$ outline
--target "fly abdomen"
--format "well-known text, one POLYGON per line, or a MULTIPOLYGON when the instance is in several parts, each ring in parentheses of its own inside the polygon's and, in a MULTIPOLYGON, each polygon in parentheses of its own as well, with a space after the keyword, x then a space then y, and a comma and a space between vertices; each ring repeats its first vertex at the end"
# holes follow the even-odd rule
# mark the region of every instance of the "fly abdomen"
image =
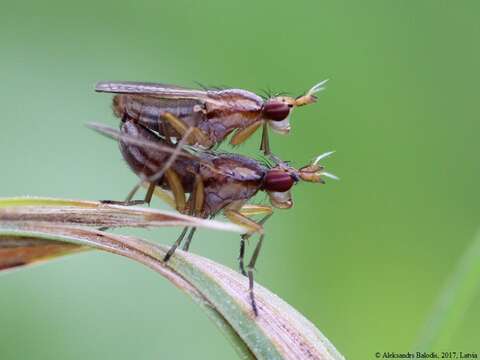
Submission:
POLYGON ((204 117, 202 110, 201 112, 202 107, 199 101, 190 99, 167 99, 144 96, 125 94, 115 95, 113 102, 113 110, 115 115, 120 118, 127 117, 136 121, 147 128, 160 133, 161 135, 172 136, 179 135, 162 118, 162 114, 169 113, 182 120, 189 126, 199 127, 204 117))
MULTIPOLYGON (((149 177, 156 173, 168 159, 170 154, 165 152, 153 152, 150 150, 124 140, 120 139, 119 143, 121 152, 125 160, 135 174, 141 177, 149 177)), ((133 138, 153 142, 159 141, 159 137, 147 129, 139 125, 132 121, 125 121, 121 126, 121 133, 133 138)))
MULTIPOLYGON (((142 178, 148 178, 154 176, 160 172, 168 162, 173 154, 175 147, 170 144, 150 130, 134 121, 127 120, 121 124, 121 133, 129 138, 156 144, 164 147, 166 151, 152 151, 152 149, 135 144, 130 141, 120 139, 119 143, 121 152, 124 159, 135 174, 142 178)), ((169 168, 176 172, 179 176, 183 186, 186 192, 190 192, 194 182, 196 165, 190 159, 180 156, 177 154, 175 160, 170 164, 169 168)), ((164 178, 162 177, 157 180, 157 185, 165 188, 164 178)))

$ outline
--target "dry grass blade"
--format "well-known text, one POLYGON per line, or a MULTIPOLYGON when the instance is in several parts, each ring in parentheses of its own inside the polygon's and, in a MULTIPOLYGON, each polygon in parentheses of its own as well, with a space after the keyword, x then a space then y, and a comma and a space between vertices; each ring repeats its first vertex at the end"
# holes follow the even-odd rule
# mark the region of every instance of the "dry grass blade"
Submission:
POLYGON ((42 239, 35 236, 25 236, 21 237, 15 236, 4 236, 0 238, 0 270, 8 270, 49 260, 62 256, 91 249, 89 247, 75 244, 60 242, 53 242, 49 240, 42 239))
MULTIPOLYGON (((126 257, 150 267, 186 293, 205 310, 207 314, 229 338, 242 358, 251 359, 344 359, 315 326, 289 305, 268 290, 256 283, 255 287, 259 316, 255 317, 252 311, 248 293, 248 281, 243 275, 205 258, 178 250, 167 264, 163 260, 168 248, 134 237, 111 234, 87 227, 92 224, 91 211, 108 214, 99 216, 106 225, 125 226, 129 223, 144 226, 161 226, 161 220, 168 224, 174 221, 189 221, 183 218, 143 218, 144 214, 159 216, 156 211, 145 209, 133 209, 129 207, 107 206, 107 211, 96 202, 72 201, 68 200, 19 198, 0 200, 0 270, 17 268, 56 257, 90 249, 97 249, 126 257), (46 209, 57 210, 63 207, 61 218, 56 210, 49 215, 46 209), (31 207, 39 211, 37 215, 32 211, 31 207), (121 221, 122 216, 130 220, 121 221), (87 216, 83 213, 79 209, 86 211, 87 216)), ((216 229, 216 225, 203 224, 216 229)))
POLYGON ((18 226, 41 222, 52 224, 97 227, 152 227, 175 226, 193 226, 242 233, 246 230, 234 224, 196 218, 173 212, 141 207, 113 205, 94 201, 69 200, 49 198, 22 197, 18 198, 0 198, 0 223, 18 226))
MULTIPOLYGON (((252 313, 248 296, 248 285, 246 279, 237 272, 199 256, 179 251, 166 265, 162 260, 168 248, 156 245, 137 238, 110 234, 92 229, 55 226, 44 224, 38 224, 26 230, 0 228, 0 256, 10 249, 24 246, 31 248, 32 242, 39 241, 41 247, 71 246, 70 253, 89 247, 128 257, 149 267, 161 274, 199 303, 230 338, 235 340, 236 346, 243 358, 272 359, 344 359, 333 346, 308 320, 279 298, 261 286, 257 285, 256 294, 260 314, 256 319, 252 313)), ((29 256, 30 261, 35 262, 34 256, 29 256)), ((39 260, 45 260, 43 253, 39 260)), ((4 259, 0 259, 0 264, 4 263, 4 259)))

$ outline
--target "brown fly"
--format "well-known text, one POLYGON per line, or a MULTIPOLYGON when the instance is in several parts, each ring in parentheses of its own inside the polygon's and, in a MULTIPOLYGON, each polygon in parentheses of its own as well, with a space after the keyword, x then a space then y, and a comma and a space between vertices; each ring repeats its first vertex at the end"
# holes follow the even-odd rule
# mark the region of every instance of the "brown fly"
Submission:
MULTIPOLYGON (((264 237, 263 224, 272 213, 273 208, 290 208, 293 204, 290 188, 301 180, 316 183, 324 183, 323 177, 337 178, 326 171, 318 162, 332 152, 318 156, 311 164, 297 169, 273 157, 275 163, 264 162, 236 154, 208 151, 186 146, 181 149, 178 143, 176 147, 151 130, 132 120, 122 122, 120 132, 102 125, 93 124, 89 125, 100 133, 119 140, 121 153, 130 167, 141 179, 156 186, 155 193, 172 204, 179 212, 202 218, 212 218, 221 213, 232 222, 243 226, 248 231, 241 237, 239 263, 241 273, 248 276, 251 302, 254 313, 258 313, 253 292, 253 271, 264 237), (244 265, 245 241, 254 234, 259 234, 260 237, 246 271, 244 265), (249 200, 260 191, 267 193, 272 206, 248 204, 249 200), (264 216, 262 220, 256 222, 249 217, 256 215, 264 216)), ((183 242, 183 249, 187 251, 196 229, 185 227, 164 258, 166 262, 183 242)), ((151 185, 148 192, 153 192, 151 185)))
POLYGON ((289 118, 293 108, 314 103, 317 99, 315 94, 324 89, 325 80, 314 86, 303 95, 295 98, 287 96, 273 96, 265 99, 250 91, 239 89, 208 89, 200 90, 183 88, 178 86, 152 83, 130 82, 115 82, 111 81, 99 82, 96 86, 96 92, 105 92, 118 94, 113 98, 113 113, 123 121, 134 120, 145 127, 158 133, 166 139, 178 139, 184 136, 188 128, 193 128, 187 140, 187 144, 200 146, 205 149, 210 149, 224 140, 229 134, 234 133, 229 142, 233 145, 239 145, 247 139, 259 128, 263 128, 261 145, 260 149, 266 154, 270 154, 268 131, 269 127, 276 132, 286 135, 290 130, 290 123, 289 118))

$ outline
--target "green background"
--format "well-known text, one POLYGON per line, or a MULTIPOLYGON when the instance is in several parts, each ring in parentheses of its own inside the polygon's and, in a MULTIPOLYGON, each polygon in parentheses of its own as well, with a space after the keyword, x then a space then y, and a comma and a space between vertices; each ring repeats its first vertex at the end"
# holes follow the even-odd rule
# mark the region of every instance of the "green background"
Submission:
MULTIPOLYGON (((311 319, 348 359, 372 359, 376 351, 411 351, 443 285, 474 237, 479 223, 479 163, 480 3, 476 1, 173 1, 84 1, 3 2, 0 15, 0 157, 2 166, 0 196, 31 195, 89 199, 122 199, 136 181, 122 160, 115 143, 100 136, 83 126, 88 120, 118 126, 110 110, 110 96, 92 92, 98 80, 144 80, 195 86, 195 81, 211 85, 225 85, 257 91, 268 88, 298 95, 323 78, 331 79, 317 104, 294 111, 291 136, 272 135, 272 146, 278 155, 300 166, 327 149, 338 152, 323 163, 342 180, 325 185, 299 184, 293 191, 295 207, 288 211, 278 211, 268 224, 266 242, 257 266, 257 279, 311 319)), ((135 263, 108 254, 93 253, 78 255, 0 277, 0 359, 190 359, 235 358, 235 353, 222 335, 193 302, 155 273, 135 263)), ((191 250, 235 268, 238 249, 238 236, 204 230, 198 232, 191 250)), ((450 344, 436 351, 479 351, 480 298, 478 294, 453 332, 450 344)), ((179 229, 158 229, 140 233, 147 238, 167 244, 173 241, 179 229)), ((256 155, 258 134, 238 151, 256 155)), ((152 206, 164 207, 157 199, 152 206)))

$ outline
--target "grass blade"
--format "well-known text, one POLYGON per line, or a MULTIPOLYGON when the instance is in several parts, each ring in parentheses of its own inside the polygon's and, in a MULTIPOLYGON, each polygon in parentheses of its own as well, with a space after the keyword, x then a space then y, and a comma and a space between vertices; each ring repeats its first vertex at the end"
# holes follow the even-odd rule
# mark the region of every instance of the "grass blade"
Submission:
POLYGON ((191 226, 243 233, 246 229, 234 224, 197 218, 184 215, 174 212, 149 208, 132 206, 124 206, 107 204, 97 201, 70 200, 51 198, 27 197, 20 197, 16 198, 0 198, 0 224, 10 224, 15 227, 36 223, 47 222, 51 224, 97 227, 153 227, 176 226, 191 226))
POLYGON ((62 242, 54 242, 42 239, 36 236, 32 237, 26 236, 10 236, 4 235, 0 241, 0 271, 3 271, 54 259, 54 258, 88 250, 91 248, 85 246, 62 242))
MULTIPOLYGON (((63 249, 63 255, 89 248, 105 251, 130 258, 147 266, 159 273, 187 294, 201 306, 233 343, 243 359, 343 359, 331 343, 305 318, 290 306, 263 287, 256 285, 256 295, 260 315, 254 318, 248 296, 248 283, 245 277, 234 271, 205 258, 189 253, 178 251, 166 265, 162 260, 168 248, 164 246, 156 245, 135 237, 116 235, 83 227, 64 226, 38 222, 29 224, 28 228, 10 228, 0 225, 0 263, 6 263, 3 258, 11 249, 31 248, 34 242, 38 242, 39 246, 44 248, 49 246, 53 249, 63 249)), ((30 263, 40 260, 46 260, 43 252, 32 252, 29 257, 30 263), (40 255, 39 259, 35 259, 35 254, 40 255)))
POLYGON ((452 338, 460 323, 464 319, 469 307, 474 300, 480 289, 480 231, 460 260, 456 270, 452 273, 439 297, 427 322, 419 337, 415 350, 422 351, 434 351, 440 349, 448 349, 452 338))

